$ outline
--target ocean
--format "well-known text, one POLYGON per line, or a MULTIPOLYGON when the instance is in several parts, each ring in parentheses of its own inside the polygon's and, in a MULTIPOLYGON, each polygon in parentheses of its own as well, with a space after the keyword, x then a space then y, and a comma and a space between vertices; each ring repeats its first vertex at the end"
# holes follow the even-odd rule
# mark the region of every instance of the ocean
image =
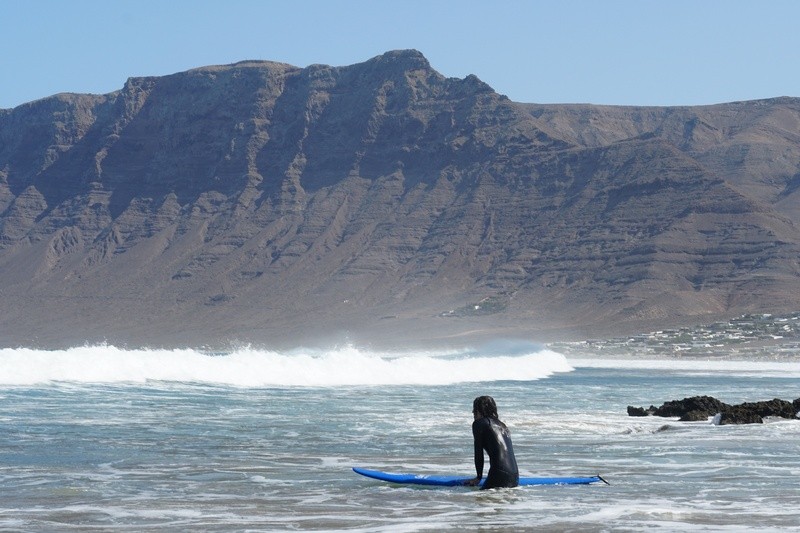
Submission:
POLYGON ((0 531, 38 532, 99 531, 312 531, 401 532, 457 530, 512 531, 786 531, 800 527, 800 420, 767 419, 765 424, 726 426, 653 417, 627 417, 626 406, 647 406, 694 395, 710 395, 728 403, 800 397, 800 362, 788 358, 766 361, 573 357, 530 343, 500 343, 470 350, 379 353, 353 347, 277 352, 246 347, 223 355, 190 350, 126 350, 107 345, 60 350, 0 349, 0 531), (547 486, 490 491, 389 485, 354 474, 353 465, 396 472, 474 475, 471 429, 473 397, 491 394, 511 432, 522 476, 566 476, 603 475, 611 485, 547 486))

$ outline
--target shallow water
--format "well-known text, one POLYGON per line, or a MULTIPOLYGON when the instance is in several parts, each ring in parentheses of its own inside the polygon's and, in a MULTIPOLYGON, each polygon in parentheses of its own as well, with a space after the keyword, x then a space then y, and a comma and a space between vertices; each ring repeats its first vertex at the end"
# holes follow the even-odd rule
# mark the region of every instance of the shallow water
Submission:
MULTIPOLYGON (((513 354, 535 379, 509 381, 488 366, 482 382, 462 382, 456 368, 476 354, 427 354, 420 357, 448 361, 451 383, 368 385, 371 375, 361 358, 378 358, 377 367, 405 357, 358 353, 349 374, 365 382, 312 386, 222 384, 179 371, 185 358, 161 354, 162 367, 174 367, 176 381, 121 374, 101 380, 76 370, 73 380, 54 382, 43 379, 44 369, 26 382, 0 359, 0 420, 0 529, 4 531, 280 531, 291 530, 428 531, 448 530, 633 531, 656 528, 667 531, 786 531, 800 524, 798 497, 800 421, 768 420, 764 425, 718 426, 659 418, 628 418, 626 405, 643 406, 705 393, 731 403, 775 398, 800 398, 800 367, 795 363, 698 363, 686 371, 679 362, 566 361, 555 353, 513 354), (561 476, 602 474, 612 485, 530 487, 496 491, 395 486, 357 476, 352 465, 402 472, 471 474, 471 399, 489 393, 497 400, 501 417, 510 427, 522 475, 561 476)), ((334 363, 328 354, 317 354, 307 361, 309 367, 348 363, 349 355, 339 352, 334 363)), ((270 365, 256 354, 257 365, 244 368, 233 358, 228 360, 250 375, 270 365)), ((39 353, 50 368, 64 359, 64 353, 39 353)), ((121 352, 121 366, 128 368, 139 352, 121 352)), ((213 361, 225 368, 225 357, 213 361)))

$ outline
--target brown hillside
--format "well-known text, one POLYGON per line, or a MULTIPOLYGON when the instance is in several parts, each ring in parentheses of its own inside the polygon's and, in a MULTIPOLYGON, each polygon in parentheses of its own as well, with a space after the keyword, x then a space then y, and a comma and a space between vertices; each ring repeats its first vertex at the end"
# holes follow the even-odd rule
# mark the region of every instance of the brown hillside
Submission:
POLYGON ((302 69, 269 61, 202 68, 165 77, 131 78, 122 90, 108 95, 59 95, 0 112, 0 345, 58 346, 101 341, 134 345, 225 345, 238 342, 288 346, 345 337, 356 342, 465 342, 493 336, 521 336, 544 340, 701 322, 747 312, 800 310, 800 99, 784 98, 698 107, 656 108, 524 104, 511 102, 472 75, 462 80, 442 77, 417 51, 395 51, 347 68, 316 65, 302 69))

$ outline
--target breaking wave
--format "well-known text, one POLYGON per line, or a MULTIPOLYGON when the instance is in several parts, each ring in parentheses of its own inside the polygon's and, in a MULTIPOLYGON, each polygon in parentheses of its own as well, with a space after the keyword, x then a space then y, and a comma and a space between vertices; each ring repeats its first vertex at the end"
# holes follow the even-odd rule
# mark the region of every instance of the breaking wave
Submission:
POLYGON ((210 354, 192 349, 150 349, 130 350, 109 346, 90 346, 50 351, 21 348, 0 350, 0 386, 21 386, 61 382, 76 383, 133 383, 160 382, 203 383, 244 387, 311 387, 397 385, 443 385, 465 382, 481 382, 515 380, 526 381, 545 378, 556 372, 568 372, 574 370, 563 355, 531 344, 526 347, 518 344, 506 349, 496 346, 476 351, 381 353, 362 350, 350 345, 327 350, 300 349, 284 352, 247 348, 242 348, 226 354, 210 354))

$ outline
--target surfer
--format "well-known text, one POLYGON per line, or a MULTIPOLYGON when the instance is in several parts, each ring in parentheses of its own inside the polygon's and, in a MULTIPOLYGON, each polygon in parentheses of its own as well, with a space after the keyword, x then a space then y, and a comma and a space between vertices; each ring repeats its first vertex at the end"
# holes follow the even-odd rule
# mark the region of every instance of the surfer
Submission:
POLYGON ((484 449, 489 457, 490 465, 487 477, 482 489, 506 487, 514 487, 518 486, 519 476, 518 469, 508 428, 499 418, 495 401, 491 396, 482 396, 475 398, 473 404, 474 421, 472 425, 472 430, 474 438, 474 459, 477 477, 466 483, 471 486, 478 485, 482 478, 484 462, 484 449))

